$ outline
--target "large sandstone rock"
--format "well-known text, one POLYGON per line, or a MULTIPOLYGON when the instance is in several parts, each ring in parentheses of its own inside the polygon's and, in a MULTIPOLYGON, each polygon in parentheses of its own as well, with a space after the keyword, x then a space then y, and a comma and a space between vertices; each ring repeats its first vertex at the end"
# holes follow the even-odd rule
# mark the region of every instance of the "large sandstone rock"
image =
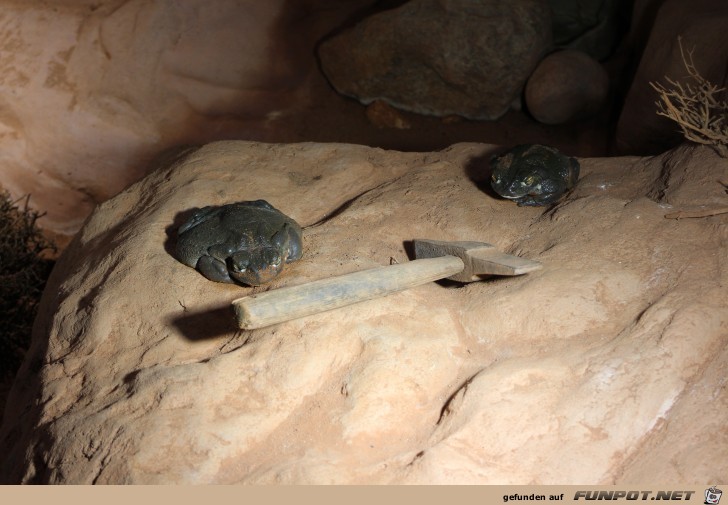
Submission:
POLYGON ((373 0, 354 0, 340 3, 243 0, 187 0, 183 2, 167 0, 68 0, 51 2, 0 0, 5 22, 0 27, 0 150, 3 156, 0 184, 17 197, 30 193, 32 205, 46 213, 41 222, 45 229, 65 236, 74 234, 97 203, 104 201, 147 173, 150 160, 163 150, 179 144, 208 142, 219 138, 284 139, 288 115, 311 102, 311 76, 319 76, 314 52, 315 42, 354 11, 373 0))
POLYGON ((656 114, 659 96, 649 83, 658 82, 672 88, 665 80, 666 76, 683 84, 695 85, 685 67, 677 38, 682 38, 682 46, 685 51, 691 51, 694 64, 701 76, 720 87, 728 87, 728 72, 725 67, 728 60, 728 39, 725 32, 728 25, 728 3, 723 0, 698 0, 690 2, 679 0, 666 0, 658 12, 620 115, 615 136, 616 146, 620 152, 628 154, 657 154, 677 145, 684 140, 679 126, 671 120, 656 114))
POLYGON ((405 110, 438 116, 459 115, 473 119, 494 120, 505 114, 513 100, 518 97, 527 78, 551 43, 550 11, 547 3, 537 0, 522 0, 503 2, 496 0, 412 0, 398 8, 378 13, 335 35, 320 45, 319 54, 323 71, 336 90, 365 104, 380 100, 405 110))
POLYGON ((681 148, 657 158, 581 159, 582 177, 574 192, 555 208, 520 208, 487 190, 487 161, 493 146, 461 143, 439 153, 403 153, 339 144, 273 145, 225 141, 189 151, 97 208, 60 259, 45 291, 30 350, 11 393, 0 434, 3 480, 11 482, 94 483, 540 483, 725 482, 728 474, 728 441, 721 434, 728 420, 724 365, 728 359, 727 216, 675 220, 663 216, 684 206, 725 206, 724 188, 717 182, 728 164, 708 148, 681 148), (543 261, 544 269, 527 275, 455 286, 432 283, 381 299, 255 331, 235 330, 230 301, 255 290, 210 282, 172 257, 174 230, 195 207, 263 197, 304 225, 304 257, 273 282, 274 288, 408 259, 402 242, 415 237, 489 241, 506 251, 543 261))

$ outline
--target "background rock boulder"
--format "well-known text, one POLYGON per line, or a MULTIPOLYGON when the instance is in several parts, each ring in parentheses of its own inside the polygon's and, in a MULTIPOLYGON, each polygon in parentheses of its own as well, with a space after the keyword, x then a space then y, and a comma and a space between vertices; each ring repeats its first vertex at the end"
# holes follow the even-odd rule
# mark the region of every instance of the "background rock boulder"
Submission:
POLYGON ((590 117, 597 113, 604 104, 609 90, 609 79, 607 73, 599 62, 583 52, 574 50, 561 50, 550 54, 541 61, 529 78, 525 88, 524 96, 528 110, 538 121, 547 124, 561 124, 590 117))
POLYGON ((11 392, 0 433, 1 474, 4 482, 97 483, 615 483, 667 481, 701 484, 726 481, 728 461, 711 455, 728 453, 728 441, 719 435, 728 421, 724 366, 728 356, 727 244, 726 215, 684 220, 665 219, 665 214, 684 207, 725 205, 725 190, 718 182, 727 164, 709 148, 682 148, 655 158, 580 159, 582 179, 565 200, 553 208, 520 208, 488 191, 489 159, 496 147, 461 143, 438 153, 404 153, 340 144, 277 145, 224 141, 183 152, 162 162, 158 170, 98 207, 59 260, 44 294, 31 348, 11 392), (248 293, 408 260, 405 241, 414 237, 489 241, 505 251, 543 262, 543 270, 515 278, 493 279, 461 286, 433 283, 380 299, 254 331, 236 330, 229 302, 248 293), (196 207, 264 198, 304 226, 304 257, 268 286, 253 289, 211 282, 172 257, 176 228, 196 207))
POLYGON ((629 13, 633 3, 629 0, 547 0, 552 12, 553 33, 554 43, 558 48, 567 48, 584 52, 588 54, 593 58, 600 61, 611 55, 620 42, 621 38, 629 26, 629 13))
POLYGON ((549 7, 545 2, 530 0, 502 2, 495 0, 411 0, 402 6, 370 16, 354 26, 334 35, 319 46, 319 55, 324 73, 337 91, 367 104, 379 99, 407 111, 440 116, 456 114, 467 118, 492 120, 501 117, 519 95, 528 76, 551 45, 551 24, 549 7))

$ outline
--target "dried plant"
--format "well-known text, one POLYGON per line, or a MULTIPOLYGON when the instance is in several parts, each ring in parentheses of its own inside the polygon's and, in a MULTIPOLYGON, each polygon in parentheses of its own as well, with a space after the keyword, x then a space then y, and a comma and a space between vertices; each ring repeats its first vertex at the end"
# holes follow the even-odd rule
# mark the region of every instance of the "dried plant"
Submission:
POLYGON ((683 49, 681 38, 677 37, 682 58, 691 82, 683 84, 667 77, 664 77, 671 86, 671 90, 662 85, 651 82, 649 83, 658 93, 661 99, 655 103, 658 109, 657 114, 668 118, 676 122, 680 127, 684 136, 688 140, 701 144, 710 145, 723 157, 728 157, 728 102, 719 99, 725 88, 720 88, 701 76, 694 65, 692 56, 694 49, 686 53, 683 49))
POLYGON ((31 329, 37 310, 39 300, 52 266, 53 262, 42 257, 43 251, 56 249, 42 234, 35 223, 41 215, 28 208, 28 197, 22 208, 18 206, 19 201, 12 201, 8 193, 0 190, 0 381, 6 384, 13 378, 29 346, 31 329))

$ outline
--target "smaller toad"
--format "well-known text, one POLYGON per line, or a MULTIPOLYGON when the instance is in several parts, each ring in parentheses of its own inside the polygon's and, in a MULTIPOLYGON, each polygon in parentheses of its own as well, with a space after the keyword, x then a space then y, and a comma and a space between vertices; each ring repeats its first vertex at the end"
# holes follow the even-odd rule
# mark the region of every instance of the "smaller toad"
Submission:
POLYGON ((542 206, 557 202, 565 193, 574 187, 578 179, 580 168, 578 161, 574 158, 563 155, 557 149, 547 146, 535 144, 527 144, 514 147, 502 155, 494 156, 491 160, 492 171, 491 184, 494 191, 504 198, 515 200, 519 206, 542 206))
POLYGON ((179 228, 176 255, 181 262, 200 271, 204 276, 212 281, 230 283, 236 282, 253 286, 261 285, 270 281, 280 274, 286 264, 300 259, 302 255, 302 229, 294 220, 277 210, 265 200, 239 202, 221 206, 208 206, 197 211, 179 228))

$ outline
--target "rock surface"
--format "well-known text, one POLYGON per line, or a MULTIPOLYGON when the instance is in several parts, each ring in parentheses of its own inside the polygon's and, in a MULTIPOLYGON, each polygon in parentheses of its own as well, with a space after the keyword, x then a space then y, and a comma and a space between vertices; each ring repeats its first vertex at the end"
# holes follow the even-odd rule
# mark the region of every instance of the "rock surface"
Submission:
POLYGON ((728 358, 727 215, 675 221, 663 215, 682 206, 725 206, 726 194, 718 181, 728 164, 710 149, 682 147, 657 158, 581 159, 582 177, 574 191, 555 208, 520 208, 487 192, 488 162, 494 146, 461 143, 439 153, 404 153, 340 144, 277 145, 224 141, 179 154, 149 176, 98 207, 58 262, 44 295, 30 350, 11 393, 0 435, 4 482, 98 483, 624 483, 666 481, 701 484, 728 481, 728 444, 724 431, 728 418, 724 365, 728 358), (263 198, 304 225, 304 257, 273 282, 274 288, 408 259, 403 239, 488 240, 502 250, 541 261, 545 268, 527 275, 455 286, 432 283, 381 299, 255 331, 234 329, 230 301, 255 290, 210 282, 172 257, 176 228, 196 207, 263 198))
POLYGON ((379 99, 404 110, 438 116, 457 114, 467 118, 492 120, 501 117, 520 93, 527 78, 551 43, 550 10, 545 2, 529 0, 503 2, 496 0, 412 0, 400 7, 376 14, 324 41, 319 48, 322 69, 336 90, 367 104, 379 99))
MULTIPOLYGON (((463 140, 507 145, 520 139, 551 145, 580 156, 599 156, 607 152, 608 132, 603 121, 560 129, 545 128, 525 114, 510 112, 498 122, 465 121, 412 114, 402 116, 412 128, 380 128, 381 121, 393 119, 379 115, 373 123, 359 103, 336 93, 320 71, 315 49, 319 40, 377 0, 313 0, 299 1, 217 0, 187 0, 183 2, 149 0, 78 0, 32 1, 0 0, 0 149, 3 161, 0 184, 17 199, 29 194, 31 207, 46 214, 38 222, 62 250, 95 206, 148 173, 159 153, 179 145, 197 145, 221 139, 241 139, 274 142, 307 141, 353 143, 407 151, 433 151, 463 140)), ((395 126, 406 125, 395 118, 395 126)))
POLYGON ((728 60, 728 38, 725 33, 728 22, 728 3, 723 0, 697 0, 691 3, 678 0, 666 0, 658 12, 620 115, 615 136, 616 147, 622 153, 658 154, 681 143, 683 139, 679 126, 671 120, 656 114, 657 109, 655 102, 660 98, 649 82, 658 82, 672 88, 665 80, 665 76, 684 84, 694 84, 685 68, 678 41, 681 36, 683 50, 691 51, 695 67, 701 76, 719 87, 728 87, 728 72, 725 65, 728 60))
POLYGON ((604 104, 609 90, 609 77, 600 63, 581 51, 571 50, 563 50, 552 53, 541 61, 529 78, 525 88, 525 99, 528 110, 538 121, 547 124, 561 124, 587 118, 597 113, 604 104))
POLYGON ((32 195, 31 204, 47 214, 40 222, 46 229, 65 236, 76 232, 96 204, 106 200, 146 174, 153 158, 166 149, 181 144, 199 144, 222 138, 271 139, 282 140, 287 115, 311 102, 310 78, 318 74, 314 52, 316 41, 369 0, 355 0, 339 3, 242 0, 190 0, 183 2, 148 0, 70 0, 51 2, 0 0, 0 149, 4 155, 0 183, 15 196, 32 195))

